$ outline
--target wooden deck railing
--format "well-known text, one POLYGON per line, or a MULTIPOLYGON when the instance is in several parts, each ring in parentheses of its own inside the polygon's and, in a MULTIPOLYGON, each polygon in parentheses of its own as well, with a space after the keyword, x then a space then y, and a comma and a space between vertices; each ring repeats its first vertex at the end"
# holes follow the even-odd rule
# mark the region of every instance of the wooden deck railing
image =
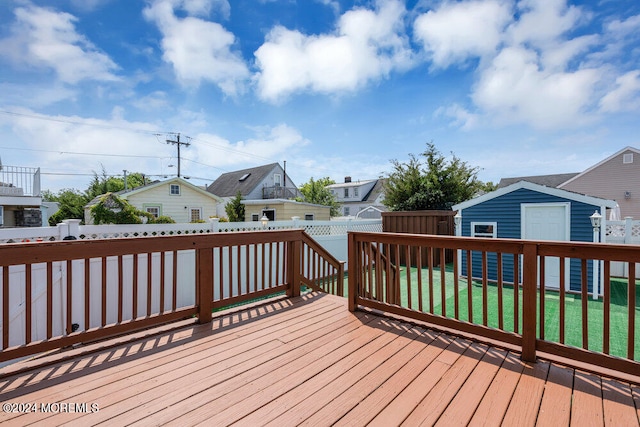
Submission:
POLYGON ((138 330, 196 316, 203 322, 209 322, 215 309, 285 292, 289 295, 299 295, 302 286, 340 295, 344 293, 344 265, 318 245, 303 230, 287 230, 205 235, 173 236, 103 240, 8 244, 0 246, 0 266, 2 337, 1 362, 7 360, 138 330))
POLYGON ((640 320, 640 306, 635 277, 635 263, 640 262, 640 246, 566 242, 545 242, 518 240, 431 236, 388 233, 355 233, 349 233, 349 310, 366 307, 420 320, 520 347, 523 360, 534 361, 538 351, 637 375, 640 370, 640 335, 637 324, 640 320), (613 279, 610 274, 610 264, 615 261, 628 262, 631 279, 613 279), (559 269, 557 291, 545 287, 546 273, 554 264, 559 269), (444 261, 444 250, 453 250, 453 264, 433 264, 437 252, 444 261), (401 265, 388 260, 411 260, 401 265))

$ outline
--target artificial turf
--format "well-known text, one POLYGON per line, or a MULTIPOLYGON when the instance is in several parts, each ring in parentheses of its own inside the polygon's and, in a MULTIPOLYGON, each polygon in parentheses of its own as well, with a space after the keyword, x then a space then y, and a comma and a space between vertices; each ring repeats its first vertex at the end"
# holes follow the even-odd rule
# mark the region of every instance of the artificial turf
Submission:
MULTIPOLYGON (((604 322, 603 298, 594 299, 590 295, 587 302, 587 317, 588 339, 587 345, 583 347, 582 326, 582 295, 573 293, 566 293, 564 301, 565 313, 565 344, 600 352, 603 352, 604 322)), ((609 354, 627 358, 628 324, 627 279, 611 278, 610 329, 609 354)), ((432 272, 433 288, 429 287, 429 270, 422 270, 421 284, 422 288, 422 311, 453 318, 455 313, 454 275, 451 265, 447 265, 444 274, 444 306, 442 297, 441 274, 439 267, 432 272), (431 300, 433 304, 433 312, 431 308, 431 300)), ((478 324, 483 324, 483 285, 475 281, 471 281, 472 319, 468 309, 469 287, 465 278, 459 278, 458 283, 458 319, 478 324)), ((545 308, 544 339, 548 341, 559 342, 560 334, 560 292, 547 289, 544 293, 545 308)), ((516 296, 512 285, 504 285, 502 293, 503 323, 503 330, 513 332, 521 332, 522 322, 522 289, 518 293, 518 322, 519 330, 515 331, 514 318, 516 296)), ((400 301, 402 306, 420 311, 420 298, 418 294, 418 270, 412 267, 409 282, 406 267, 402 265, 400 275, 400 301)), ((487 327, 499 328, 499 310, 498 285, 489 282, 486 287, 487 313, 487 327)), ((635 317, 634 360, 640 360, 640 282, 636 282, 636 300, 634 306, 635 317)), ((540 292, 538 290, 537 301, 539 314, 540 300, 540 292)), ((540 322, 538 321, 538 337, 540 337, 540 322)))

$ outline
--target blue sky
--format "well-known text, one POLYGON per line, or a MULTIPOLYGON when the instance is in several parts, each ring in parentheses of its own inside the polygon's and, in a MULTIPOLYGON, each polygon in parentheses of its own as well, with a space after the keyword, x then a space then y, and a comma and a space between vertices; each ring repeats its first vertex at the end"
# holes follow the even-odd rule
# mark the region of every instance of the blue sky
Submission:
POLYGON ((298 185, 313 177, 372 179, 390 171, 390 159, 407 160, 410 153, 419 154, 431 140, 444 155, 452 153, 479 169, 480 180, 497 182, 502 177, 579 172, 627 146, 640 147, 640 2, 633 0, 569 1, 563 0, 364 1, 310 0, 65 0, 49 1, 5 0, 0 3, 0 157, 4 165, 41 167, 43 187, 55 191, 64 188, 86 189, 93 171, 117 175, 125 169, 159 177, 176 173, 176 147, 164 143, 175 131, 192 144, 182 149, 181 171, 198 185, 209 184, 222 173, 273 162, 287 162, 287 171, 298 185))

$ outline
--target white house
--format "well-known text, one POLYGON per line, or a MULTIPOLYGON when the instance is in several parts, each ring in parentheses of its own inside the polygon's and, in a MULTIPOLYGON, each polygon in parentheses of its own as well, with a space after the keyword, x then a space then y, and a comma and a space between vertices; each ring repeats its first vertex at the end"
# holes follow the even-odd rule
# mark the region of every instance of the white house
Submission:
POLYGON ((365 219, 377 219, 381 218, 381 213, 388 210, 383 204, 384 196, 383 186, 384 182, 382 179, 377 179, 358 181, 352 181, 351 177, 346 176, 343 183, 333 184, 326 187, 336 196, 337 201, 341 204, 342 213, 344 217, 353 216, 365 219))
POLYGON ((3 165, 0 161, 0 227, 41 227, 48 217, 45 217, 43 222, 43 216, 41 208, 42 204, 40 181, 40 169, 28 167, 10 166, 3 165))
MULTIPOLYGON (((118 192, 118 196, 125 200, 138 209, 149 213, 156 217, 161 216, 168 216, 178 223, 187 223, 200 221, 217 215, 217 208, 219 204, 223 203, 221 198, 179 177, 156 182, 130 190, 118 192)), ((98 202, 100 196, 90 202, 85 208, 85 224, 93 224, 89 209, 98 202)))
POLYGON ((223 199, 223 203, 219 205, 218 216, 226 216, 224 209, 225 205, 236 196, 239 192, 244 200, 292 199, 296 197, 302 196, 298 189, 286 172, 277 162, 271 164, 225 173, 207 187, 207 191, 223 199))

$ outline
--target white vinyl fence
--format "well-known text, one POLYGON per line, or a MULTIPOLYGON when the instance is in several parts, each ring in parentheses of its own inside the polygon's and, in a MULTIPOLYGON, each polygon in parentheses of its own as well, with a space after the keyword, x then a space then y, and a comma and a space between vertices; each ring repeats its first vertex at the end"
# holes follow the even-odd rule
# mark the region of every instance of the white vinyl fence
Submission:
MULTIPOLYGON (((640 221, 636 220, 631 217, 627 217, 623 220, 617 221, 608 220, 606 223, 604 240, 606 243, 627 244, 640 244, 640 221)), ((611 276, 628 277, 628 264, 620 262, 611 262, 611 276)), ((636 278, 640 278, 640 269, 638 263, 636 266, 636 278)))

